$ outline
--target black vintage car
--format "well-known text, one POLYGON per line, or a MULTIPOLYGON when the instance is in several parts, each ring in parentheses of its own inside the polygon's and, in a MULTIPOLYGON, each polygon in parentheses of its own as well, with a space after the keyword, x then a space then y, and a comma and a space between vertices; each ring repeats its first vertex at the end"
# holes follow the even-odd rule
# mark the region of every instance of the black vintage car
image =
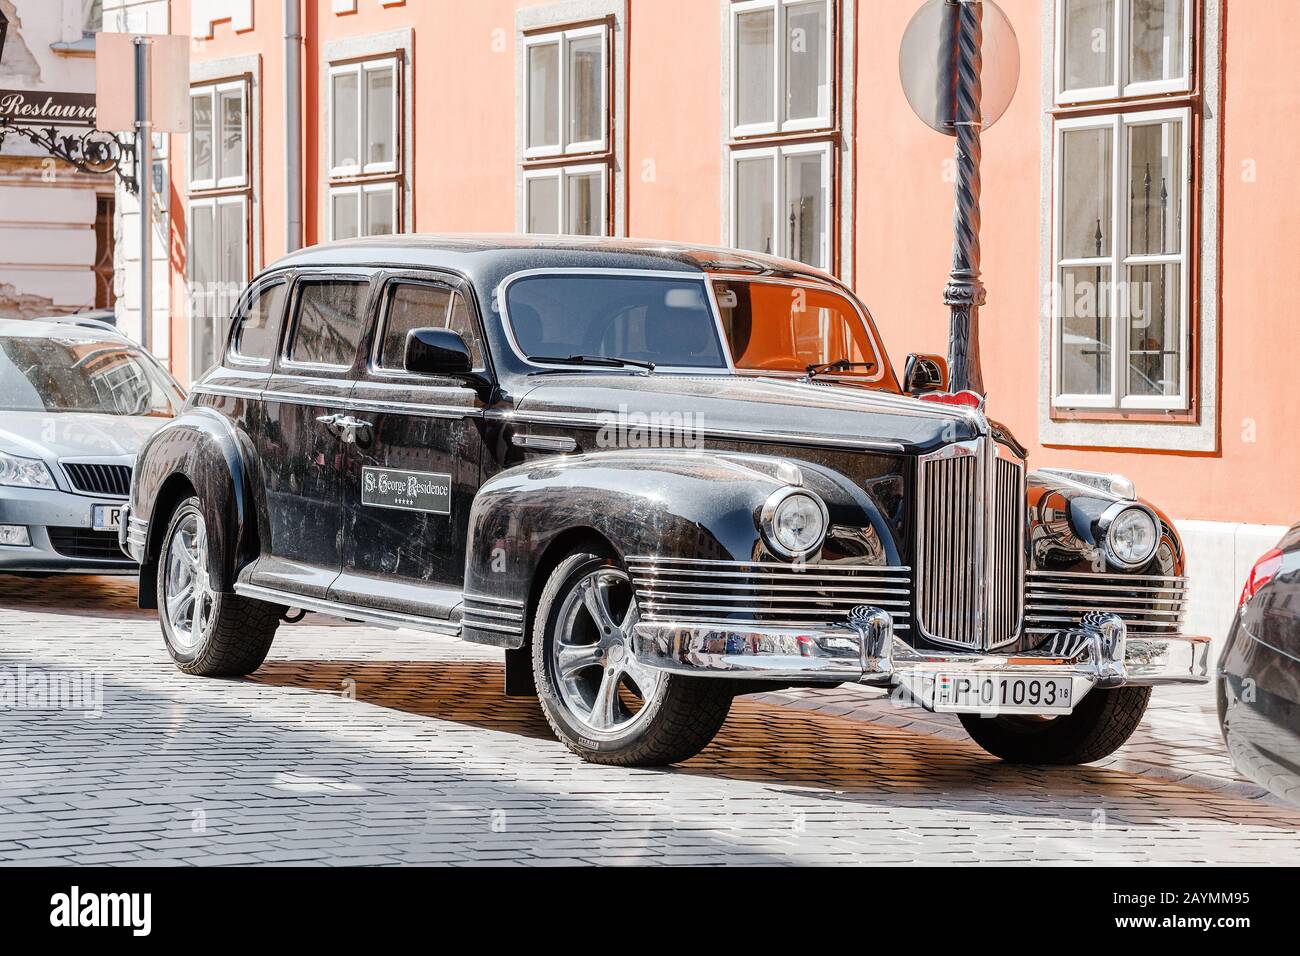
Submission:
POLYGON ((1182 636, 1183 550, 1171 523, 1118 476, 1042 471, 1026 475, 1023 449, 969 394, 948 395, 942 358, 911 356, 901 386, 865 307, 834 278, 796 263, 748 253, 646 242, 401 236, 316 247, 290 256, 259 275, 238 304, 221 364, 194 387, 184 413, 157 433, 140 455, 121 540, 141 565, 140 605, 159 608, 166 648, 184 672, 237 676, 257 669, 287 608, 300 608, 456 636, 505 649, 507 694, 536 694, 559 738, 588 761, 634 765, 670 764, 700 751, 720 728, 734 695, 782 686, 867 682, 933 710, 957 713, 981 746, 1006 760, 1069 763, 1097 760, 1123 743, 1141 719, 1154 683, 1206 681, 1206 639, 1182 636))
POLYGON ((1300 525, 1296 525, 1254 565, 1241 593, 1238 613, 1234 618, 1218 662, 1217 701, 1221 729, 1236 769, 1281 797, 1300 807, 1300 525))

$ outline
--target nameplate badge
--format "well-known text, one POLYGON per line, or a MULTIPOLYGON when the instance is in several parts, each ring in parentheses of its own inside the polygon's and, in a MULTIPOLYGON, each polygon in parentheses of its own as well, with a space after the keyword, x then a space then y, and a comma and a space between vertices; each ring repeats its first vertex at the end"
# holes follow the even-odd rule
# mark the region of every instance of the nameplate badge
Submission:
POLYGON ((364 467, 362 477, 362 505, 446 515, 451 512, 451 475, 444 474, 408 471, 380 468, 364 467))

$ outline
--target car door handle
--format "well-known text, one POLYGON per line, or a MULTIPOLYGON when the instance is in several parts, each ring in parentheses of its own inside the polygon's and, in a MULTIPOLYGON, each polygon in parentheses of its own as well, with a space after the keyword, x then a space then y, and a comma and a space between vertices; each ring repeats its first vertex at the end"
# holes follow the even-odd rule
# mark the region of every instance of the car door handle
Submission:
POLYGON ((357 443, 359 439, 363 441, 367 438, 373 423, 344 415, 336 415, 319 416, 316 420, 327 427, 333 435, 345 443, 357 443))

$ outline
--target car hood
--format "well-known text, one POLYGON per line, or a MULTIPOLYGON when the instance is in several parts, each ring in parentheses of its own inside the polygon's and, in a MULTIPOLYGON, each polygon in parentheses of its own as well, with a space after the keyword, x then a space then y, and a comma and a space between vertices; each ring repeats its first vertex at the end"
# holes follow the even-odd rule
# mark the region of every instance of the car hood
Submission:
POLYGON ((166 418, 83 413, 3 412, 0 416, 0 450, 19 456, 44 459, 114 457, 134 456, 150 435, 170 419, 166 418))
POLYGON ((976 438, 987 427, 980 412, 852 385, 822 384, 766 377, 658 373, 646 375, 580 373, 547 375, 518 402, 520 412, 542 420, 589 421, 598 427, 610 425, 674 427, 703 431, 704 436, 734 436, 781 442, 869 448, 919 454, 949 443, 976 438))

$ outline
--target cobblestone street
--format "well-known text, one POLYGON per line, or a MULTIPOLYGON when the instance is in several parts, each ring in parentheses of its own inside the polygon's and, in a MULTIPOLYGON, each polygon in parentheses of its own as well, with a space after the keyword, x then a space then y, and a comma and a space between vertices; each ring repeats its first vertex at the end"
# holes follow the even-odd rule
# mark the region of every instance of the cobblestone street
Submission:
POLYGON ((665 772, 584 765, 553 739, 533 700, 503 697, 500 653, 459 642, 315 618, 282 627, 268 661, 250 680, 188 678, 167 659, 153 613, 136 610, 133 581, 101 578, 32 580, 0 579, 0 674, 102 676, 102 714, 27 708, 0 709, 0 860, 12 863, 428 863, 545 865, 579 863, 754 864, 1035 862, 1039 863, 1300 863, 1300 811, 1289 810, 1233 774, 1219 738, 1208 687, 1157 692, 1142 729, 1117 756, 1086 768, 1020 768, 997 762, 970 743, 955 720, 895 706, 877 692, 854 688, 741 698, 715 744, 693 760, 665 772))

